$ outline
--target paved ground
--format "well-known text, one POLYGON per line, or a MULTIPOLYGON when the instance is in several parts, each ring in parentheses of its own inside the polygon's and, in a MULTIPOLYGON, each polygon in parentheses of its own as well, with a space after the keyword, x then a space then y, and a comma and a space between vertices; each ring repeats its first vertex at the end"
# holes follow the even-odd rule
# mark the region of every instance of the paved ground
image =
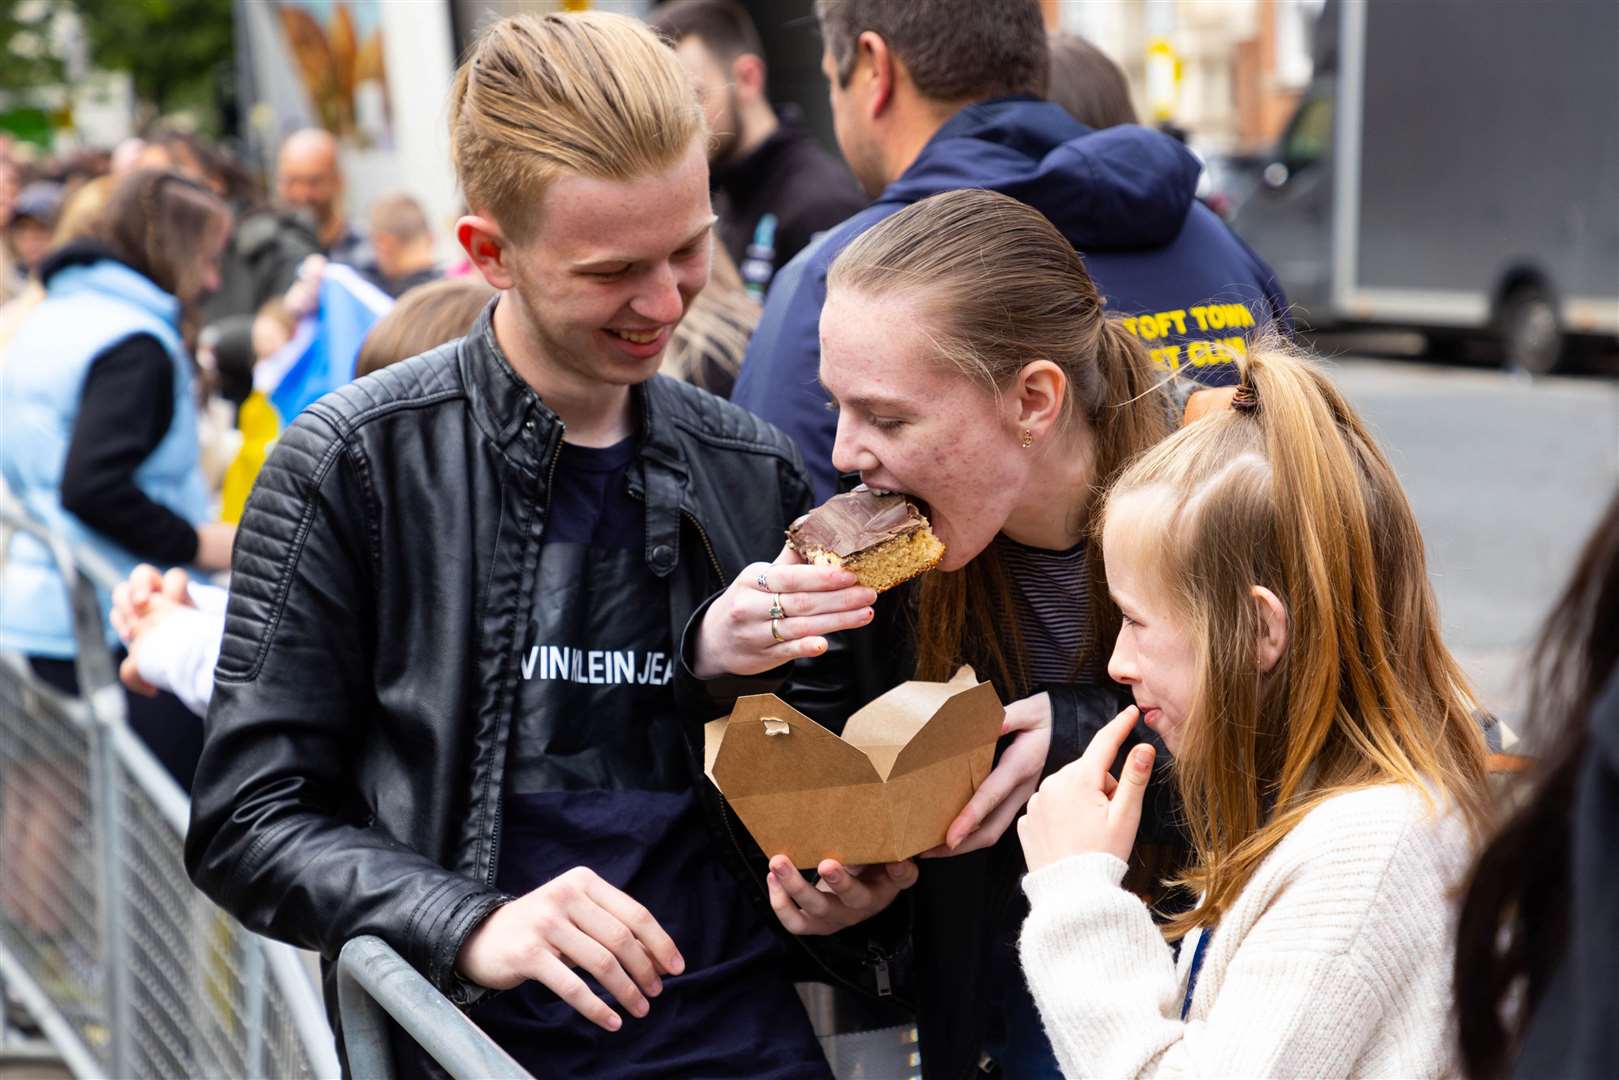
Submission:
POLYGON ((1540 622, 1567 576, 1587 534, 1619 486, 1619 380, 1597 375, 1531 381, 1494 372, 1352 355, 1334 362, 1340 382, 1384 443, 1419 516, 1429 548, 1429 562, 1449 642, 1491 706, 1510 723, 1524 716, 1523 662, 1540 622))

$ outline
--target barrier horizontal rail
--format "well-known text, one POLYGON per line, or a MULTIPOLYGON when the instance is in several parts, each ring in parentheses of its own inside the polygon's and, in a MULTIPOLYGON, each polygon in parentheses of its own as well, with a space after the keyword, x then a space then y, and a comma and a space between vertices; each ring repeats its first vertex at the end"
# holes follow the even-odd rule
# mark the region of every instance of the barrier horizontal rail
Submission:
POLYGON ((367 935, 349 941, 341 952, 336 970, 344 1045, 352 1075, 370 1080, 392 1080, 397 1074, 392 1064, 385 1011, 452 1076, 459 1079, 524 1080, 532 1076, 382 939, 367 935))

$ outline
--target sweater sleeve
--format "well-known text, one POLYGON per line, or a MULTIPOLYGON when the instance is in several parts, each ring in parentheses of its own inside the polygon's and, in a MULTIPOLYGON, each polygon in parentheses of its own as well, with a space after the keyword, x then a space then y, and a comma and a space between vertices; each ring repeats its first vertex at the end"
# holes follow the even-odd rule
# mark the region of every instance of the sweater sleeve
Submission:
POLYGON ((213 674, 218 661, 225 621, 224 611, 179 606, 164 620, 146 631, 137 654, 137 667, 142 678, 152 686, 174 693, 191 712, 205 717, 213 691, 213 674))
POLYGON ((135 481, 135 472, 163 439, 173 419, 172 362, 160 343, 149 334, 137 334, 112 345, 94 360, 87 375, 63 471, 61 495, 63 507, 140 558, 164 566, 190 563, 196 554, 198 539, 194 525, 145 494, 135 481))
MULTIPOLYGON (((1193 938, 1188 940, 1179 972, 1145 905, 1119 886, 1126 865, 1108 854, 1073 856, 1031 874, 1024 880, 1032 910, 1021 934, 1020 951, 1024 969, 1065 1077, 1339 1075, 1351 1068, 1379 1020, 1379 996, 1344 951, 1244 946, 1232 957, 1207 1016, 1182 1022, 1180 1014, 1193 938)), ((1310 913, 1283 893, 1263 917, 1295 926, 1310 913)))

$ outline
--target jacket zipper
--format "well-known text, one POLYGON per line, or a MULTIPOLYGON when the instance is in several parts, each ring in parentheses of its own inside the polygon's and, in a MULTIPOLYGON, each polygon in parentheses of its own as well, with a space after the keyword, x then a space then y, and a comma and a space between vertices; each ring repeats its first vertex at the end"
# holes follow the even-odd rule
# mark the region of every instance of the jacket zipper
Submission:
POLYGON ((880 998, 891 997, 893 993, 889 963, 890 955, 875 943, 871 943, 869 950, 875 973, 877 992, 880 998))
MULTIPOLYGON (((504 780, 502 790, 497 798, 491 830, 491 855, 490 864, 486 874, 486 886, 494 889, 497 876, 500 847, 500 840, 504 803, 504 780)), ((554 485, 554 479, 560 459, 561 432, 565 432, 565 424, 558 418, 559 433, 553 451, 547 477, 544 506, 544 510, 548 516, 554 485)))
POLYGON ((709 557, 710 563, 722 588, 727 584, 724 572, 706 532, 693 514, 683 509, 681 513, 684 518, 689 521, 702 541, 709 557))
MULTIPOLYGON (((893 996, 888 954, 873 942, 869 953, 874 964, 877 993, 880 998, 893 996)), ((791 935, 802 952, 833 982, 864 996, 868 991, 832 969, 796 935, 791 935)), ((709 538, 701 524, 692 513, 682 508, 681 515, 693 527, 703 544, 721 587, 727 583, 726 575, 709 538)), ((733 825, 733 814, 723 797, 720 802, 720 816, 733 849, 746 864, 747 858, 733 825)), ((644 503, 646 496, 632 485, 629 490, 631 496, 644 503)))

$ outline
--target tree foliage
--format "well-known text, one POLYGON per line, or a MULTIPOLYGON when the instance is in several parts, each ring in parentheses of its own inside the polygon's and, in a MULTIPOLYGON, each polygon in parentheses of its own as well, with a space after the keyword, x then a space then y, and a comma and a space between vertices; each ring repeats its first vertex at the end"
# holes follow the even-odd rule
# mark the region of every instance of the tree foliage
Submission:
POLYGON ((27 91, 38 86, 59 84, 63 77, 63 64, 49 47, 49 21, 53 11, 49 5, 32 6, 9 0, 0 0, 0 41, 3 45, 5 60, 0 65, 0 92, 14 93, 27 91))
POLYGON ((137 96, 163 113, 185 106, 210 106, 222 67, 230 64, 234 51, 231 0, 70 0, 83 20, 92 63, 99 68, 130 71, 137 96))
POLYGON ((0 65, 0 89, 22 91, 48 84, 60 84, 67 74, 60 56, 21 57, 13 44, 20 33, 27 40, 49 39, 48 23, 64 8, 78 13, 89 63, 95 68, 130 72, 137 97, 161 114, 183 108, 210 109, 223 67, 232 63, 233 43, 232 0, 46 0, 34 3, 0 0, 0 36, 7 42, 7 61, 0 65))

